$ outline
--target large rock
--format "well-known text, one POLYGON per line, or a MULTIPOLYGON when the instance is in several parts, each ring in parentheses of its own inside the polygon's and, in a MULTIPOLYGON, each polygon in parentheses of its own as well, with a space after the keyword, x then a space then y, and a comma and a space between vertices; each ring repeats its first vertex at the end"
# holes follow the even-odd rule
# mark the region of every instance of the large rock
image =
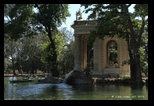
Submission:
POLYGON ((85 75, 82 71, 73 70, 69 73, 68 74, 65 78, 64 77, 63 83, 66 83, 72 85, 88 85, 93 84, 93 82, 92 78, 89 77, 85 75))

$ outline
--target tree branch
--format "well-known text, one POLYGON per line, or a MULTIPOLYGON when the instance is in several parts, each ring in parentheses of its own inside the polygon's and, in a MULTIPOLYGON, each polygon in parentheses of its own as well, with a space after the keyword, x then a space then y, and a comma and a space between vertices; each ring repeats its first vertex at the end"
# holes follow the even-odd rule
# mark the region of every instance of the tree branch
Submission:
POLYGON ((133 4, 128 4, 127 7, 128 8, 133 4))

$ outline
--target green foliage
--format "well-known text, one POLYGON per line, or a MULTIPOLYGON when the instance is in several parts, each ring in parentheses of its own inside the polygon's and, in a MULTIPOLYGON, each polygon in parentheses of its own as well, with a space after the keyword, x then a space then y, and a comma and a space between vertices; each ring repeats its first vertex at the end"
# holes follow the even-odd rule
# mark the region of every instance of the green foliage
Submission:
MULTIPOLYGON (((58 62, 60 59, 61 57, 62 59, 62 56, 63 52, 62 54, 64 46, 66 43, 66 39, 65 41, 64 35, 61 34, 63 33, 58 32, 60 33, 55 34, 53 37, 53 38, 55 42, 57 57, 58 62)), ((49 56, 51 56, 53 52, 51 51, 53 51, 51 47, 49 39, 46 37, 45 36, 46 40, 47 41, 44 41, 41 45, 41 49, 43 54, 42 55, 42 61, 46 63, 47 62, 51 62, 51 57, 49 56)))
POLYGON ((61 57, 62 59, 63 50, 66 43, 66 40, 64 36, 60 31, 59 33, 54 36, 53 35, 53 39, 55 40, 56 47, 57 57, 58 62, 60 59, 61 57))
POLYGON ((48 51, 52 52, 50 54, 51 63, 52 61, 51 67, 52 67, 51 71, 53 76, 57 77, 59 76, 59 72, 57 70, 57 64, 58 54, 57 50, 56 41, 59 41, 53 37, 55 36, 59 33, 57 29, 57 27, 61 25, 63 21, 64 23, 66 19, 66 17, 70 16, 70 14, 68 10, 68 4, 35 4, 35 6, 34 6, 38 11, 34 17, 36 19, 34 23, 36 23, 36 26, 42 26, 42 28, 44 28, 46 33, 47 31, 47 35, 50 41, 50 45, 48 47, 48 51), (49 49, 50 47, 50 51, 49 49))
POLYGON ((47 37, 48 36, 45 36, 46 40, 47 41, 42 42, 41 47, 40 46, 42 54, 41 58, 42 62, 46 63, 47 61, 48 63, 47 59, 47 57, 48 59, 50 55, 48 54, 50 54, 48 50, 48 47, 50 43, 47 37))
POLYGON ((63 22, 67 21, 66 20, 66 17, 70 16, 70 14, 68 10, 68 4, 35 4, 35 8, 38 10, 38 14, 37 12, 35 17, 38 22, 44 26, 47 32, 50 30, 56 30, 58 26, 59 27, 62 23, 63 22), (48 29, 49 28, 51 29, 48 29))
POLYGON ((4 71, 7 72, 8 72, 10 67, 11 67, 11 62, 10 62, 6 60, 4 60, 4 71))
POLYGON ((148 43, 148 33, 143 33, 142 38, 141 45, 143 45, 139 48, 140 58, 141 63, 140 63, 142 67, 142 72, 146 75, 144 76, 148 76, 148 52, 146 51, 146 47, 148 43))
POLYGON ((18 4, 10 5, 12 4, 7 4, 4 8, 4 33, 5 37, 10 37, 12 39, 16 40, 20 38, 21 36, 22 38, 22 35, 26 33, 26 35, 31 34, 33 34, 33 32, 30 27, 29 25, 31 20, 31 16, 33 15, 32 7, 34 6, 30 4, 18 4), (12 5, 11 6, 11 7, 8 6, 12 5))
POLYGON ((122 62, 122 66, 127 65, 125 64, 130 65, 130 60, 126 60, 122 62))
MULTIPOLYGON (((65 34, 63 34, 60 32, 58 33, 54 36, 53 37, 53 38, 55 42, 56 49, 57 55, 58 71, 62 74, 64 75, 65 74, 72 70, 74 66, 74 43, 73 41, 69 44, 66 43, 66 39, 64 35, 65 34)), ((41 59, 45 64, 52 64, 51 58, 52 52, 51 53, 52 49, 50 47, 50 43, 48 38, 46 37, 45 36, 46 41, 44 41, 41 45, 42 56, 41 59)))
POLYGON ((65 75, 66 74, 72 70, 74 69, 74 41, 71 41, 69 44, 65 45, 62 52, 61 57, 58 62, 59 66, 58 67, 60 71, 61 69, 61 75, 65 75))
POLYGON ((63 56, 64 45, 66 44, 65 36, 62 33, 58 32, 57 27, 59 27, 62 23, 66 21, 66 17, 70 16, 70 14, 68 10, 68 4, 17 4, 4 4, 4 33, 5 37, 9 40, 11 44, 10 45, 12 46, 6 46, 4 50, 5 56, 5 58, 8 58, 10 54, 13 58, 14 54, 15 54, 15 60, 12 59, 13 63, 15 62, 17 65, 19 61, 23 65, 23 69, 25 70, 32 71, 37 69, 44 70, 50 70, 52 67, 52 71, 54 75, 54 76, 58 76, 57 71, 56 73, 57 61, 58 61, 62 60, 63 56), (45 33, 46 37, 43 38, 45 39, 37 39, 41 36, 38 34, 42 34, 45 33), (12 44, 16 44, 15 47, 17 48, 18 52, 19 53, 15 53, 14 49, 14 45, 12 44), (33 9, 37 9, 37 12, 34 12, 33 9), (25 40, 20 42, 20 38, 25 40), (37 33, 37 37, 32 35, 36 35, 37 33), (27 36, 28 38, 23 38, 27 36), (13 41, 15 40, 16 42, 13 41), (19 44, 21 43, 22 45, 19 44))

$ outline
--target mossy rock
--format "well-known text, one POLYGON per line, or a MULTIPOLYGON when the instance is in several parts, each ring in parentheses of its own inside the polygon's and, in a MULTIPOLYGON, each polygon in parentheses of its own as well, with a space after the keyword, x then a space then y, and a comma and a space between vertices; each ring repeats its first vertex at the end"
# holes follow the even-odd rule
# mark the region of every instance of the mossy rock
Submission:
POLYGON ((69 74, 65 77, 63 82, 71 85, 88 85, 93 84, 93 82, 92 78, 87 76, 81 71, 72 70, 69 74))

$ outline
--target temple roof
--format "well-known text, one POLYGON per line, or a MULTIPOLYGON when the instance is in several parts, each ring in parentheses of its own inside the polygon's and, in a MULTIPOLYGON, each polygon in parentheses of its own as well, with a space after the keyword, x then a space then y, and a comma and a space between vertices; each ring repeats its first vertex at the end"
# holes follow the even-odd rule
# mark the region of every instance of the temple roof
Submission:
POLYGON ((80 25, 84 25, 82 26, 86 25, 90 25, 95 26, 97 25, 97 20, 76 20, 78 21, 74 21, 73 25, 71 25, 72 28, 77 25, 77 26, 80 25))

